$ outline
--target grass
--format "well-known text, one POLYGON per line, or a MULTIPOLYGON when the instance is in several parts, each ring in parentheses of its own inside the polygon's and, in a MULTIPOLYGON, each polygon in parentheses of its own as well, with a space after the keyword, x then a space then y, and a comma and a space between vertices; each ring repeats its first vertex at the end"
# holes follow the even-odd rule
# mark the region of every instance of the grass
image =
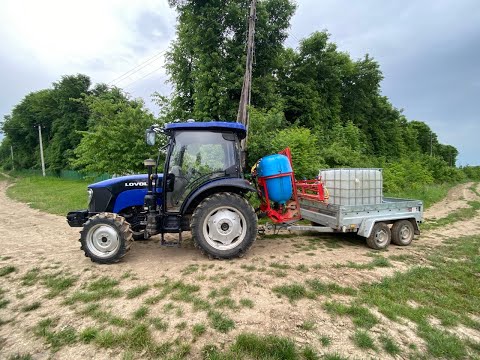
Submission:
POLYGON ((478 188, 479 183, 475 183, 473 184, 469 187, 469 191, 470 190, 478 197, 480 197, 480 193, 477 190, 477 186, 478 188))
POLYGON ((223 288, 215 289, 214 289, 209 293, 208 298, 215 298, 225 296, 230 296, 232 289, 231 287, 221 287, 223 288))
POLYGON ((28 312, 33 311, 41 307, 41 303, 37 301, 30 304, 23 306, 21 309, 22 312, 28 312))
POLYGON ((16 271, 16 268, 13 266, 5 266, 0 268, 0 277, 2 277, 12 273, 16 271))
POLYGON ((55 273, 57 274, 52 274, 43 276, 43 280, 42 283, 51 291, 47 294, 47 298, 52 298, 64 292, 68 289, 73 286, 79 277, 67 274, 66 275, 59 273, 55 273))
POLYGON ((453 333, 431 326, 428 319, 434 318, 438 319, 443 327, 451 328, 460 324, 475 329, 480 329, 480 323, 472 319, 468 314, 478 314, 480 307, 480 288, 478 284, 478 274, 480 270, 478 251, 480 244, 480 235, 447 240, 428 257, 429 262, 428 266, 417 266, 404 273, 398 273, 375 284, 362 285, 359 290, 357 301, 369 307, 373 306, 385 316, 394 321, 401 321, 407 319, 416 324, 418 335, 425 340, 429 356, 433 358, 441 358, 460 359, 466 354, 469 347, 478 357, 480 353, 453 333), (412 303, 417 304, 413 308, 412 303))
POLYGON ((130 289, 126 292, 126 298, 129 299, 135 298, 143 294, 149 290, 151 286, 147 285, 140 285, 130 289))
POLYGON ((102 323, 108 324, 120 327, 132 327, 133 322, 127 319, 118 316, 109 311, 103 310, 100 308, 100 304, 96 303, 97 304, 90 304, 80 312, 80 314, 88 316, 102 323))
POLYGON ((72 344, 77 341, 77 335, 75 329, 70 326, 63 327, 62 330, 56 331, 52 329, 57 326, 57 321, 50 318, 48 318, 38 322, 34 329, 34 333, 36 336, 44 338, 45 340, 51 347, 54 352, 58 351, 61 348, 66 345, 72 344))
POLYGON ((352 296, 356 294, 356 290, 352 288, 339 286, 338 284, 332 283, 324 283, 316 279, 309 279, 305 281, 306 286, 302 284, 298 283, 286 284, 275 287, 271 290, 279 296, 285 296, 292 302, 304 298, 313 299, 320 295, 326 296, 330 296, 333 294, 338 294, 352 296))
POLYGON ((380 256, 375 256, 370 262, 366 263, 355 263, 350 261, 345 264, 336 264, 335 267, 338 268, 343 268, 343 267, 355 269, 360 270, 371 270, 377 267, 392 267, 392 266, 391 262, 387 258, 380 256))
POLYGON ((315 322, 312 320, 307 320, 305 321, 299 325, 299 328, 306 331, 310 331, 314 329, 315 327, 315 322))
POLYGON ((7 195, 13 199, 28 203, 33 208, 59 215, 64 215, 70 211, 78 209, 83 209, 87 207, 87 185, 90 183, 86 181, 63 179, 52 177, 29 176, 27 177, 20 177, 16 178, 14 185, 7 189, 7 195))
POLYGON ((293 283, 291 284, 281 285, 273 288, 272 291, 278 295, 282 295, 288 298, 292 302, 304 298, 314 298, 314 294, 308 291, 304 285, 297 283, 293 283))
POLYGON ((327 347, 331 345, 331 338, 327 335, 321 335, 319 339, 323 347, 327 347))
POLYGON ((231 330, 235 327, 235 322, 230 318, 226 315, 220 312, 214 310, 210 310, 208 313, 208 317, 210 320, 212 328, 220 332, 225 333, 229 332, 231 330))
POLYGON ((94 281, 89 284, 84 284, 83 290, 79 290, 75 292, 65 300, 65 304, 72 304, 78 302, 82 302, 86 303, 91 302, 95 302, 107 298, 117 298, 122 296, 123 292, 117 288, 119 281, 108 277, 102 277, 94 281))
POLYGON ((347 305, 340 303, 336 301, 329 301, 331 302, 326 302, 323 306, 326 311, 333 315, 346 316, 350 316, 354 325, 364 328, 368 329, 372 327, 378 323, 378 319, 366 308, 360 305, 354 304, 347 305))
POLYGON ((39 279, 40 269, 38 268, 32 268, 34 269, 30 269, 21 279, 22 281, 22 285, 27 286, 32 286, 36 284, 39 279))
POLYGON ((418 189, 405 189, 398 193, 394 193, 390 192, 385 194, 386 197, 394 197, 414 199, 419 199, 423 201, 425 208, 429 208, 433 204, 443 199, 447 196, 448 192, 452 187, 452 184, 435 184, 424 186, 418 189))
POLYGON ((471 219, 476 216, 480 207, 480 201, 469 201, 466 203, 470 206, 468 208, 464 208, 458 209, 450 213, 445 217, 441 218, 437 220, 433 220, 429 221, 422 225, 422 230, 429 230, 434 229, 445 226, 457 222, 471 219))
POLYGON ((362 349, 371 349, 375 350, 377 348, 376 347, 373 340, 369 334, 365 331, 361 330, 358 330, 353 334, 352 339, 356 346, 362 349))
POLYGON ((138 320, 141 319, 145 318, 148 314, 149 313, 149 309, 145 306, 142 306, 135 311, 134 311, 132 315, 134 319, 138 320))
POLYGON ((262 336, 256 334, 246 333, 242 333, 235 338, 235 342, 227 349, 222 352, 214 345, 207 345, 202 350, 203 359, 208 360, 212 360, 255 359, 286 360, 309 359, 316 359, 311 355, 317 355, 311 353, 304 357, 301 350, 296 345, 293 341, 287 338, 272 335, 262 336))
POLYGON ((393 356, 399 355, 401 351, 398 345, 391 338, 384 335, 380 336, 380 341, 385 352, 386 352, 390 355, 393 356))
POLYGON ((7 359, 10 360, 32 360, 33 358, 30 354, 26 353, 28 354, 17 353, 17 354, 12 355, 7 359))
POLYGON ((149 323, 157 330, 165 332, 167 330, 169 325, 168 322, 167 322, 162 319, 155 317, 156 318, 151 318, 149 319, 149 323))
POLYGON ((239 302, 242 307, 248 308, 252 308, 254 307, 254 303, 251 299, 245 298, 243 298, 239 300, 239 302))
POLYGON ((204 324, 198 323, 200 324, 194 324, 192 328, 192 335, 195 337, 193 338, 197 338, 202 335, 206 332, 206 327, 204 324))

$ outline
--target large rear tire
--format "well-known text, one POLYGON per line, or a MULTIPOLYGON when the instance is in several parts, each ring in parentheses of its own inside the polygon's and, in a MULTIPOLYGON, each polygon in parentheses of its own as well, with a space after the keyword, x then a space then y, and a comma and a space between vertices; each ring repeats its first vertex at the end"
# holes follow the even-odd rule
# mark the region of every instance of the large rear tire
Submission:
POLYGON ((392 236, 392 241, 395 245, 402 246, 406 246, 410 245, 413 240, 414 236, 414 228, 412 224, 409 220, 399 220, 394 223, 391 230, 392 236))
POLYGON ((387 224, 382 222, 377 222, 374 226, 370 235, 366 240, 368 246, 373 249, 377 250, 381 250, 386 249, 389 245, 391 241, 391 231, 387 224))
POLYGON ((101 264, 106 264, 115 263, 125 256, 130 249, 130 246, 133 241, 132 236, 132 231, 129 224, 123 217, 113 213, 100 213, 89 219, 85 224, 80 234, 81 249, 84 251, 86 257, 88 257, 94 262, 101 264))
POLYGON ((238 195, 233 193, 218 193, 204 199, 197 207, 192 215, 191 226, 192 235, 195 245, 208 255, 214 258, 223 259, 228 259, 242 256, 250 247, 256 238, 257 232, 257 217, 253 208, 245 199, 238 195))

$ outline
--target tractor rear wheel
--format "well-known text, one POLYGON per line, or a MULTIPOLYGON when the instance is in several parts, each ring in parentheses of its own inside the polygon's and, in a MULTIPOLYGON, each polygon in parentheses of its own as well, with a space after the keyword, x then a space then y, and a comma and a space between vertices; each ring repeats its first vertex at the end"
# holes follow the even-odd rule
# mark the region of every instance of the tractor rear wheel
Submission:
POLYGON ((123 217, 113 213, 100 213, 89 219, 85 224, 80 234, 81 249, 85 252, 85 256, 90 258, 94 262, 101 264, 117 263, 129 251, 132 240, 132 231, 128 222, 123 217))
POLYGON ((257 232, 257 217, 253 208, 243 197, 233 193, 218 193, 204 199, 197 207, 192 215, 191 226, 192 235, 195 245, 208 255, 214 258, 224 259, 228 259, 242 256, 249 248, 253 243, 256 238, 257 232))

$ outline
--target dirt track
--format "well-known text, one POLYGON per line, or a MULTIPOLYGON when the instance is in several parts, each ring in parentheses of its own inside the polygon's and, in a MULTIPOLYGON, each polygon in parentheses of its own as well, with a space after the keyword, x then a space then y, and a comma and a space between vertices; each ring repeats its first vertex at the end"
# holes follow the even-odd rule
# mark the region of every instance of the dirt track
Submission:
MULTIPOLYGON (((17 271, 9 276, 0 278, 0 288, 7 290, 6 297, 11 301, 8 306, 0 310, 0 320, 12 320, 0 328, 0 359, 18 352, 27 352, 39 359, 49 358, 53 354, 42 340, 35 337, 30 329, 43 317, 61 313, 62 324, 81 328, 91 324, 91 320, 79 317, 74 308, 61 305, 61 297, 42 301, 42 306, 35 312, 18 312, 21 307, 41 298, 47 291, 39 284, 26 288, 21 286, 18 280, 30 269, 36 267, 50 271, 64 271, 80 277, 72 291, 99 275, 119 278, 128 271, 135 275, 133 279, 122 280, 121 286, 124 290, 143 283, 153 284, 162 277, 179 278, 201 285, 201 293, 206 295, 212 288, 229 285, 233 287, 233 298, 251 298, 255 304, 254 309, 242 309, 231 313, 237 327, 228 334, 220 334, 211 329, 192 346, 192 357, 199 356, 198 350, 206 343, 228 344, 239 332, 273 333, 291 337, 301 344, 318 342, 318 333, 331 335, 332 344, 328 351, 358 357, 379 356, 373 352, 359 350, 348 340, 354 328, 348 318, 332 319, 317 303, 300 300, 294 305, 272 293, 270 289, 276 285, 312 278, 354 287, 362 282, 371 282, 405 269, 410 265, 394 261, 394 267, 360 271, 348 268, 338 268, 333 265, 349 262, 364 263, 371 261, 371 252, 360 237, 330 236, 315 237, 314 248, 308 246, 312 244, 312 236, 289 236, 265 239, 259 238, 244 258, 228 261, 212 261, 203 256, 194 247, 189 237, 185 235, 182 248, 163 248, 153 241, 136 243, 121 263, 109 266, 101 266, 93 263, 79 250, 78 229, 70 228, 63 217, 43 213, 8 198, 5 193, 7 182, 0 182, 0 266, 13 265, 17 271), (289 265, 286 276, 280 277, 268 272, 247 272, 245 266, 270 269, 272 261, 289 265), (298 327, 304 320, 314 318, 319 332, 307 332, 298 327), (203 271, 185 275, 180 272, 192 263, 200 266, 203 271), (310 269, 305 273, 294 268, 302 264, 310 269)), ((480 233, 480 216, 471 220, 456 223, 448 228, 425 232, 408 248, 392 246, 382 255, 414 254, 421 263, 425 248, 438 245, 443 238, 480 233)), ((441 218, 458 208, 465 207, 467 200, 479 199, 468 188, 472 184, 465 184, 452 189, 447 198, 426 212, 425 218, 441 218)), ((62 348, 52 358, 121 358, 122 351, 114 349, 99 349, 93 346, 79 343, 62 348)), ((109 304, 123 316, 128 316, 143 303, 145 295, 131 300, 119 299, 109 304)), ((199 322, 208 323, 204 314, 190 311, 188 306, 183 306, 185 311, 184 319, 188 324, 187 330, 175 330, 180 337, 188 338, 192 324, 199 322)), ((402 332, 392 332, 399 342, 417 337, 407 326, 402 332)), ((151 308, 151 315, 164 316, 161 305, 151 308)), ((385 323, 373 328, 373 332, 391 331, 385 323)), ((154 337, 160 341, 168 339, 168 333, 158 333, 154 337)), ((168 314, 172 331, 176 319, 168 314)))

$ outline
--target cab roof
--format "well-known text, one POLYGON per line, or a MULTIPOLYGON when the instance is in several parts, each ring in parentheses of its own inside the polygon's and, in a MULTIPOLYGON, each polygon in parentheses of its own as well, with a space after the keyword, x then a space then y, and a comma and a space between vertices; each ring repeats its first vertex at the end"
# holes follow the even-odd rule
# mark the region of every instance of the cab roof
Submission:
POLYGON ((246 129, 244 125, 236 122, 214 121, 210 121, 208 122, 186 122, 170 123, 166 124, 164 128, 167 133, 169 132, 185 130, 215 131, 222 132, 235 132, 240 140, 246 137, 246 129))

